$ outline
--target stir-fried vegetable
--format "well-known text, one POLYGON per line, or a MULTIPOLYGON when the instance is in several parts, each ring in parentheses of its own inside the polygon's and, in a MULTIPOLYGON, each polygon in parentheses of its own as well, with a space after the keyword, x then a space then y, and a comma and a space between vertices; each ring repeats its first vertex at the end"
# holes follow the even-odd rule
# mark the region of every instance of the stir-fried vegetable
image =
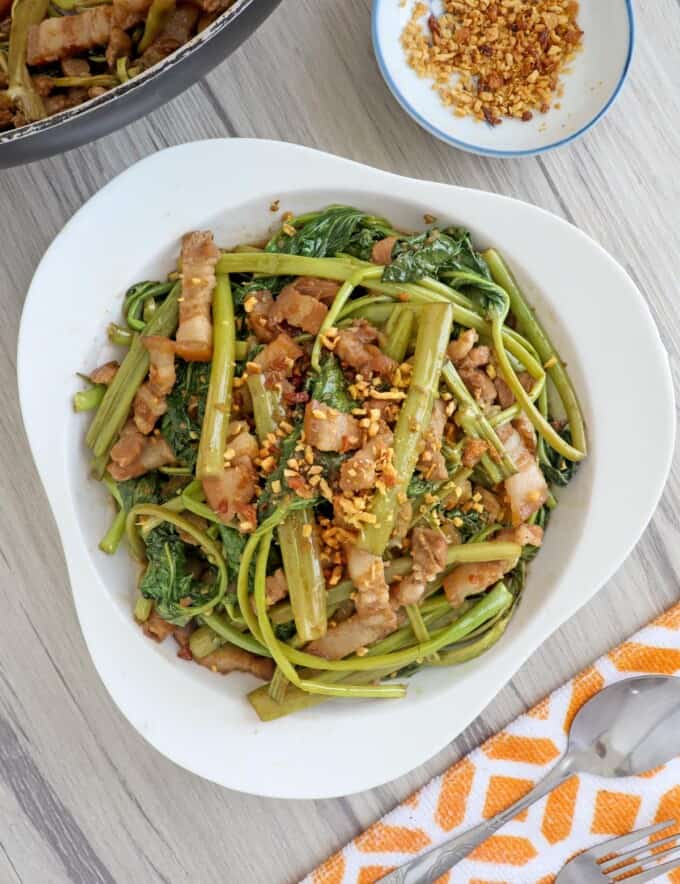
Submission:
POLYGON ((146 281, 129 288, 123 308, 126 326, 109 326, 109 343, 124 348, 122 361, 103 364, 88 376, 89 387, 73 398, 76 411, 96 411, 85 440, 94 453, 94 468, 115 501, 116 513, 100 548, 113 554, 126 533, 132 555, 142 564, 134 613, 146 633, 158 640, 173 632, 182 646, 180 655, 216 672, 243 670, 268 681, 248 696, 254 710, 265 722, 332 698, 400 698, 407 691, 403 679, 422 669, 471 661, 500 640, 522 596, 528 564, 539 551, 557 490, 568 484, 585 452, 585 426, 572 384, 554 348, 496 252, 477 253, 467 232, 452 227, 408 235, 357 208, 335 206, 287 221, 263 249, 243 246, 219 254, 208 231, 196 231, 183 239, 198 274, 183 260, 183 286, 195 286, 196 308, 179 299, 179 283, 146 281), (195 348, 195 317, 207 346, 195 348), (562 400, 556 419, 549 392, 562 400), (181 302, 183 335, 176 333, 181 302))
POLYGON ((12 7, 12 16, 10 32, 8 58, 8 85, 7 94, 15 103, 24 120, 30 122, 42 119, 45 115, 45 107, 28 71, 26 56, 30 28, 42 21, 47 12, 49 0, 14 0, 12 7))
POLYGON ((0 131, 19 127, 69 109, 100 96, 156 64, 188 41, 235 0, 208 1, 194 0, 178 3, 174 0, 26 0, 0 0, 0 23, 4 24, 3 44, 0 48, 0 71, 2 83, 0 90, 0 131))

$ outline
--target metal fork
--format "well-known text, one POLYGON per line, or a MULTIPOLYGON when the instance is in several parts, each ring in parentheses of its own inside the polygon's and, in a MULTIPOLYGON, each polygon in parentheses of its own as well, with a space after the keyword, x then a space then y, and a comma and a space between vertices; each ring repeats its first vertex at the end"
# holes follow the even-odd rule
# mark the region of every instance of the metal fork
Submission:
POLYGON ((633 876, 623 878, 624 884, 643 884, 680 867, 680 835, 676 833, 651 843, 637 844, 650 836, 677 825, 674 819, 644 828, 632 833, 609 840, 589 849, 570 860, 557 877, 555 884, 610 884, 620 879, 620 876, 636 872, 633 876), (662 864, 658 864, 661 859, 669 860, 662 864), (666 848, 656 853, 652 853, 662 847, 666 848))

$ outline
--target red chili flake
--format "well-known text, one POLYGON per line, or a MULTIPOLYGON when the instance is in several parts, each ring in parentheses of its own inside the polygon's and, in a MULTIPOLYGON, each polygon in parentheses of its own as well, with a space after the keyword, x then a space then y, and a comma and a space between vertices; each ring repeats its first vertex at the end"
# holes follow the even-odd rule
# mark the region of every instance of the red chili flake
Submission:
POLYGON ((430 31, 434 39, 437 40, 441 36, 440 31, 439 22, 437 18, 433 13, 428 18, 427 24, 430 31))

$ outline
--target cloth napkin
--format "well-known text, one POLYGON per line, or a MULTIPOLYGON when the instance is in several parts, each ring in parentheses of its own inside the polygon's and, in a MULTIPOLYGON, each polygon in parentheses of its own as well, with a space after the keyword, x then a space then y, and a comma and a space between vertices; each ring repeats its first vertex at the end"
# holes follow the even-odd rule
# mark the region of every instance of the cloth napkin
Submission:
MULTIPOLYGON (((578 709, 599 690, 620 679, 643 674, 680 675, 680 603, 603 657, 413 795, 330 858, 305 879, 304 884, 370 884, 395 867, 502 810, 529 791, 565 751, 569 726, 578 709)), ((664 766, 637 777, 609 781, 588 775, 572 778, 500 830, 451 871, 438 879, 437 884, 550 884, 570 857, 601 841, 659 821, 680 818, 680 757, 664 766)), ((680 884, 680 870, 659 880, 680 884)))

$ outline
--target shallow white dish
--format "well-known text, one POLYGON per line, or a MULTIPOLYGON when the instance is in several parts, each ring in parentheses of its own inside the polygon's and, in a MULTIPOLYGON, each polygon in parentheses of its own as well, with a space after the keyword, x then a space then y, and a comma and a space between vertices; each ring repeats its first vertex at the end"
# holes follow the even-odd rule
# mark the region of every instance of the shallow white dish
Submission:
POLYGON ((405 773, 437 752, 476 716, 535 649, 612 575, 637 541, 657 503, 669 469, 675 428, 673 392, 666 354, 643 298, 622 268, 588 237, 563 221, 533 206, 488 193, 407 179, 294 145, 254 140, 215 140, 183 145, 150 156, 113 180, 76 213, 45 254, 31 285, 21 322, 18 363, 21 406, 31 448, 61 534, 81 627, 95 665, 110 694, 134 727, 154 746, 178 764, 226 786, 253 793, 288 798, 330 797, 367 789, 405 773), (255 680, 237 673, 223 679, 175 658, 174 642, 159 646, 145 638, 130 616, 134 568, 124 551, 110 559, 96 548, 112 514, 102 488, 88 477, 88 457, 82 441, 88 418, 73 414, 70 397, 80 384, 74 373, 98 364, 105 349, 107 321, 118 318, 122 293, 134 281, 162 276, 173 266, 182 232, 209 227, 223 246, 261 238, 274 219, 268 208, 274 198, 296 213, 342 201, 387 216, 404 229, 422 227, 424 212, 471 229, 477 246, 495 245, 505 256, 569 364, 589 424, 590 456, 562 497, 542 551, 533 564, 523 601, 503 640, 483 657, 460 668, 428 671, 412 678, 406 700, 325 704, 270 724, 260 724, 244 696, 255 680))
MULTIPOLYGON (((380 70, 391 92, 407 113, 431 134, 454 147, 480 155, 508 158, 537 154, 569 143, 582 135, 604 116, 620 92, 629 71, 634 47, 634 18, 631 0, 581 0, 578 21, 584 33, 583 48, 569 66, 570 72, 563 76, 564 94, 558 101, 562 107, 552 109, 545 115, 538 113, 528 122, 504 119, 501 125, 493 127, 473 119, 457 117, 442 104, 429 79, 420 78, 408 65, 400 41, 402 30, 410 18, 417 0, 373 0, 372 25, 373 46, 380 70)), ((438 15, 442 10, 441 0, 422 0, 438 15)))

